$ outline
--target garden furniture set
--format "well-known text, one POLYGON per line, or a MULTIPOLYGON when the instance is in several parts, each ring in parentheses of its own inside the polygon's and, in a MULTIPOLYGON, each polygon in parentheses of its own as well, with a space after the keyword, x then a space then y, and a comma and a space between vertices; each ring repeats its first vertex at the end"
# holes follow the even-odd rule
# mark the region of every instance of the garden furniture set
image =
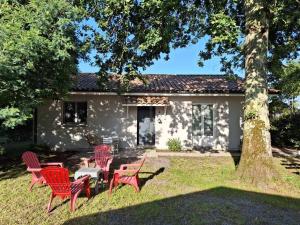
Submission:
MULTIPOLYGON (((95 193, 99 193, 99 185, 103 186, 109 183, 109 176, 110 166, 113 161, 113 157, 110 146, 105 144, 94 147, 94 155, 84 161, 86 167, 76 171, 74 177, 75 181, 71 182, 69 176, 69 170, 63 167, 63 163, 58 162, 40 163, 35 153, 28 151, 23 153, 22 158, 27 167, 27 171, 32 173, 31 179, 30 192, 36 183, 48 185, 52 190, 48 204, 47 211, 51 212, 51 204, 53 199, 58 196, 62 199, 70 198, 70 207, 71 211, 75 211, 75 203, 78 196, 84 190, 89 199, 91 195, 90 186, 90 179, 94 179, 96 183, 95 186, 95 193), (95 162, 94 167, 90 167, 91 162, 95 162)), ((144 157, 140 164, 122 164, 119 169, 114 171, 109 187, 109 194, 111 194, 113 189, 120 184, 127 184, 133 186, 136 192, 139 192, 139 172, 144 163, 145 159, 144 157)))

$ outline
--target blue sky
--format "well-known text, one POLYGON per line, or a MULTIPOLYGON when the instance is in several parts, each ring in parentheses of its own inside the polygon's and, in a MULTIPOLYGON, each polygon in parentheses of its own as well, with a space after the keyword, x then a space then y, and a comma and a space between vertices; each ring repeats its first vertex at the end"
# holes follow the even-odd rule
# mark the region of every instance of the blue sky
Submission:
MULTIPOLYGON (((154 64, 149 67, 144 71, 140 73, 147 74, 151 73, 156 74, 222 74, 220 71, 221 66, 218 58, 214 58, 205 62, 203 67, 198 67, 199 52, 205 48, 205 44, 209 38, 204 36, 197 44, 193 45, 192 44, 184 48, 178 49, 172 49, 170 53, 170 59, 167 61, 162 58, 154 61, 154 64)), ((80 61, 79 66, 80 72, 97 72, 99 68, 92 66, 86 62, 80 61)), ((99 29, 96 23, 93 19, 89 19, 85 21, 84 20, 83 25, 86 24, 93 27, 95 29, 99 29)), ((244 77, 244 71, 235 71, 239 76, 244 77)), ((96 53, 94 50, 91 55, 96 53)))
MULTIPOLYGON (((144 74, 148 73, 171 74, 221 74, 220 69, 220 63, 218 58, 211 59, 205 62, 204 67, 199 67, 197 64, 199 58, 198 54, 200 50, 204 49, 205 40, 199 42, 199 43, 195 45, 189 45, 188 47, 179 49, 173 49, 170 54, 170 58, 167 62, 162 58, 153 62, 155 63, 144 71, 140 71, 144 74)), ((87 63, 81 61, 79 65, 80 72, 94 72, 98 71, 98 68, 92 66, 87 63)), ((235 71, 239 76, 244 77, 244 71, 235 71)))

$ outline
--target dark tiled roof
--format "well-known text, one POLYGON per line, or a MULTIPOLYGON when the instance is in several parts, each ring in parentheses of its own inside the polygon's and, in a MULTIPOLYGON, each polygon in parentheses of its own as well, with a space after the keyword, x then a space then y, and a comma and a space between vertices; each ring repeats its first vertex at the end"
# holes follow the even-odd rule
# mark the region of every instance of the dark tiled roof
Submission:
MULTIPOLYGON (((243 78, 232 79, 228 79, 228 77, 224 75, 161 75, 147 74, 149 75, 144 75, 147 81, 147 85, 140 82, 132 82, 128 92, 141 93, 244 93, 243 82, 243 78)), ((104 91, 107 92, 118 92, 118 87, 117 82, 113 79, 111 79, 108 85, 109 88, 105 90, 102 89, 98 86, 97 77, 95 74, 89 73, 79 73, 75 78, 75 82, 73 87, 73 91, 100 92, 104 91)))

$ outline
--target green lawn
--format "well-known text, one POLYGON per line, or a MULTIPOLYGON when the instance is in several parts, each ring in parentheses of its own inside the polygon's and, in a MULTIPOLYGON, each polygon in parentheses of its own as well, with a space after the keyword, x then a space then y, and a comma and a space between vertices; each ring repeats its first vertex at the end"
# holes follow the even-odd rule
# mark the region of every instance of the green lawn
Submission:
MULTIPOLYGON (((237 181, 234 176, 235 164, 231 157, 207 157, 205 158, 149 158, 143 169, 145 173, 141 174, 143 186, 140 193, 135 193, 131 187, 125 186, 121 187, 109 198, 107 189, 88 200, 83 195, 77 200, 75 212, 71 213, 69 209, 69 201, 62 202, 59 198, 53 202, 53 207, 57 206, 49 216, 46 211, 50 190, 47 186, 35 186, 32 192, 28 191, 30 175, 25 171, 25 167, 16 161, 2 163, 0 177, 0 224, 77 224, 155 224, 159 225, 164 224, 300 224, 300 177, 281 168, 286 182, 284 186, 278 186, 274 189, 263 191, 237 181)), ((63 156, 68 166, 70 167, 70 161, 67 156, 63 156)), ((280 159, 276 159, 278 164, 280 164, 280 159)), ((74 171, 75 167, 70 168, 74 171)))

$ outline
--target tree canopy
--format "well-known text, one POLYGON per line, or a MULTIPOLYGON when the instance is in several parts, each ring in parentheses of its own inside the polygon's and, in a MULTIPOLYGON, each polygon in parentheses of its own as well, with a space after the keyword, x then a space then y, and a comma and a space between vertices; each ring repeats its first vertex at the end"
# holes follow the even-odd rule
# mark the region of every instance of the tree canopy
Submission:
MULTIPOLYGON (((199 53, 199 65, 202 66, 204 61, 216 56, 221 57, 222 70, 228 74, 233 74, 235 68, 244 68, 245 58, 245 46, 244 41, 247 30, 245 25, 246 21, 244 1, 232 0, 211 1, 203 0, 184 0, 167 1, 163 0, 133 1, 101 0, 85 8, 89 11, 89 15, 96 23, 87 30, 94 31, 89 39, 97 53, 95 59, 102 72, 132 73, 144 68, 163 55, 167 58, 171 48, 184 47, 188 44, 197 42, 204 36, 208 37, 205 49, 199 53)), ((295 59, 299 56, 300 24, 300 3, 291 0, 285 1, 266 1, 260 0, 261 6, 266 15, 268 22, 268 59, 267 66, 269 75, 273 74, 288 61, 295 59)))
POLYGON ((172 47, 184 46, 188 44, 191 38, 193 31, 192 27, 195 22, 196 17, 189 18, 188 15, 194 8, 189 1, 134 1, 102 0, 85 5, 90 21, 86 24, 82 32, 88 42, 90 42, 91 49, 96 50, 94 61, 96 65, 100 68, 99 74, 104 81, 109 73, 125 74, 122 80, 125 85, 130 80, 139 75, 140 70, 152 64, 154 59, 159 59, 162 55, 167 59, 172 47))
POLYGON ((29 1, 1 1, 0 10, 0 84, 0 119, 5 127, 13 127, 24 122, 27 119, 31 117, 33 109, 44 100, 48 98, 57 98, 63 95, 69 90, 70 84, 70 78, 77 70, 76 62, 79 55, 78 49, 80 44, 75 35, 78 20, 82 17, 82 10, 78 7, 74 6, 71 2, 63 0, 33 0, 29 1))
POLYGON ((287 98, 294 98, 298 96, 300 96, 300 61, 288 61, 290 62, 285 65, 283 65, 281 69, 276 73, 278 80, 277 78, 274 85, 280 90, 281 90, 283 95, 287 96, 287 98))
MULTIPOLYGON (((14 126, 30 116, 32 109, 46 98, 53 98, 61 96, 67 92, 70 82, 70 74, 75 74, 78 56, 86 57, 80 51, 88 49, 96 52, 93 61, 100 68, 99 75, 104 83, 109 72, 123 74, 122 82, 126 84, 137 76, 141 70, 152 64, 153 60, 163 57, 167 60, 171 49, 186 46, 197 42, 205 36, 207 40, 205 50, 199 52, 199 65, 202 66, 204 61, 216 56, 220 57, 223 66, 222 71, 229 75, 234 74, 234 68, 244 68, 245 58, 245 36, 247 32, 244 1, 232 0, 213 1, 203 0, 177 0, 173 1, 159 0, 135 1, 102 0, 96 1, 73 1, 63 0, 39 1, 35 0, 25 1, 11 1, 5 0, 1 2, 0 15, 0 80, 2 88, 0 93, 1 103, 0 116, 8 126, 14 126)), ((297 58, 299 54, 300 26, 299 1, 259 1, 267 16, 268 22, 268 48, 267 69, 271 81, 282 79, 281 74, 285 63, 297 58)))

